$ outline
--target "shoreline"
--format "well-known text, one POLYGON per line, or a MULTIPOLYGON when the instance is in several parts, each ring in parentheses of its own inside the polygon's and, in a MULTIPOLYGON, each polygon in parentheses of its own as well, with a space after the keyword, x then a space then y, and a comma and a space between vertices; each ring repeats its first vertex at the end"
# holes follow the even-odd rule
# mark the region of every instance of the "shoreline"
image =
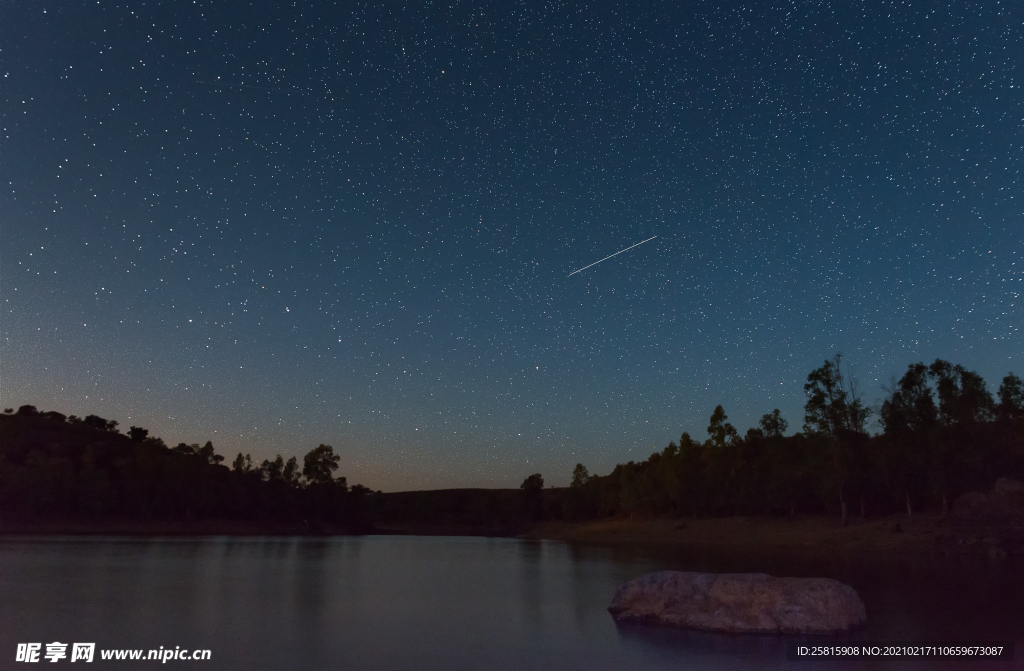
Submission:
POLYGON ((934 549, 934 535, 937 529, 934 520, 914 520, 910 525, 905 518, 851 519, 847 527, 842 527, 838 519, 818 516, 799 517, 795 519, 736 516, 719 518, 643 519, 614 518, 576 523, 549 522, 538 525, 525 537, 584 542, 726 548, 777 549, 854 550, 873 549, 883 551, 926 551, 934 549), (899 532, 893 531, 899 523, 899 532))
POLYGON ((365 525, 315 524, 301 522, 218 520, 140 522, 136 520, 112 520, 94 521, 72 520, 47 520, 8 522, 0 520, 0 537, 76 536, 119 536, 145 538, 150 537, 203 537, 214 536, 257 537, 261 536, 280 537, 304 536, 315 537, 341 535, 363 535, 377 531, 365 525))
POLYGON ((615 518, 577 523, 552 522, 540 523, 522 537, 573 542, 644 546, 681 547, 693 549, 720 549, 825 553, 893 553, 907 555, 985 554, 994 557, 1024 554, 1024 528, 969 523, 936 515, 923 514, 910 519, 901 514, 878 518, 851 518, 845 528, 836 517, 816 516, 789 518, 734 517, 691 519, 639 519, 615 518))
POLYGON ((814 516, 790 518, 734 517, 690 519, 645 519, 611 518, 581 522, 545 521, 525 530, 499 525, 469 526, 437 523, 323 524, 298 522, 218 520, 143 522, 135 520, 82 521, 74 520, 0 521, 0 537, 74 536, 181 537, 231 536, 236 537, 314 537, 368 535, 481 536, 638 546, 684 547, 694 549, 721 549, 825 553, 984 554, 995 557, 1024 554, 1024 528, 976 524, 923 514, 911 519, 898 515, 870 519, 851 518, 844 528, 836 517, 814 516))

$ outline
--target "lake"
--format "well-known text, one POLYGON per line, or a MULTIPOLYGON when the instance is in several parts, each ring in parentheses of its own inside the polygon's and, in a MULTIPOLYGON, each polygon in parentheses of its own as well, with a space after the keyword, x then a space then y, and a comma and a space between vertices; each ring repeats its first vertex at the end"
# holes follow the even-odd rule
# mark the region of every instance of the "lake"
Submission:
MULTIPOLYGON (((830 576, 852 585, 867 604, 868 625, 848 639, 937 641, 1012 640, 1024 660, 1024 564, 1017 558, 802 557, 581 545, 550 541, 462 537, 368 536, 324 538, 247 538, 151 539, 86 537, 0 538, 0 668, 34 668, 14 662, 17 643, 95 642, 98 649, 210 649, 211 661, 168 661, 171 667, 244 670, 413 669, 420 671, 469 669, 742 669, 899 668, 904 669, 1013 668, 1013 663, 921 660, 895 663, 786 661, 786 637, 732 636, 636 625, 617 626, 606 610, 619 583, 654 570, 759 571, 781 576, 830 576)), ((101 661, 97 652, 96 668, 152 668, 156 662, 101 661)))

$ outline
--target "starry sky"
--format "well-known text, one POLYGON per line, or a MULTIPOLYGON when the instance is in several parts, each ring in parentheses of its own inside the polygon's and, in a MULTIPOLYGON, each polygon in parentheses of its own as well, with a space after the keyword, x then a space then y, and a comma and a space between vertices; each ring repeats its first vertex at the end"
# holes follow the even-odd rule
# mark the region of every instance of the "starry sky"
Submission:
POLYGON ((320 443, 334 445, 348 480, 386 491, 448 487, 515 487, 532 472, 565 486, 577 461, 602 475, 621 462, 643 459, 687 430, 700 440, 717 403, 742 433, 775 407, 799 430, 806 374, 840 350, 870 404, 912 362, 945 358, 983 374, 993 392, 1008 371, 1024 374, 1024 225, 1021 180, 1024 104, 1024 7, 1005 0, 922 2, 676 0, 598 3, 519 0, 456 2, 66 2, 0 4, 0 306, 0 404, 101 416, 149 429, 170 444, 211 440, 222 455, 300 456, 320 443), (570 273, 652 236, 656 238, 576 274, 570 273))

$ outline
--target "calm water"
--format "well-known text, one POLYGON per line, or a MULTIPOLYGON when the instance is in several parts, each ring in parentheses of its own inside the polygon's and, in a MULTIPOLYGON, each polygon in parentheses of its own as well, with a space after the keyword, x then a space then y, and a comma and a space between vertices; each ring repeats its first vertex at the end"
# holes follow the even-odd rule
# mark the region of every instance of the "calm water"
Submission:
MULTIPOLYGON (((381 536, 357 538, 62 539, 0 539, 0 668, 34 668, 14 662, 17 642, 96 642, 98 648, 206 648, 212 650, 211 662, 167 662, 170 667, 253 670, 384 669, 794 669, 831 668, 817 662, 787 662, 784 638, 731 636, 638 626, 616 626, 606 609, 618 584, 648 571, 666 569, 767 572, 776 575, 832 576, 856 587, 867 605, 869 624, 857 637, 878 640, 1014 640, 1024 662, 1024 565, 1018 560, 948 558, 913 562, 875 558, 818 559, 623 549, 507 539, 381 536)), ((832 663, 836 668, 1024 668, 1024 663, 950 664, 928 662, 892 664, 832 663)), ((155 662, 97 662, 91 668, 154 668, 155 662)))

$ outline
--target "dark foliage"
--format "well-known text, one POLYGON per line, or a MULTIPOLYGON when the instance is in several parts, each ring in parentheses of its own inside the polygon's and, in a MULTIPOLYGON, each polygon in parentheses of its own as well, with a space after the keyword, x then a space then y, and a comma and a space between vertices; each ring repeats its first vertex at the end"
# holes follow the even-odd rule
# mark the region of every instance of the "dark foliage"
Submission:
POLYGON ((591 476, 581 463, 574 468, 572 485, 563 492, 562 515, 576 520, 614 515, 677 516, 832 514, 837 513, 845 520, 849 508, 863 516, 921 509, 947 512, 952 499, 966 491, 987 490, 998 477, 1024 477, 1024 386, 1014 373, 1004 378, 995 403, 980 375, 939 359, 932 364, 914 363, 888 393, 878 412, 883 434, 870 436, 865 427, 870 414, 838 355, 807 376, 804 432, 784 437, 788 424, 775 409, 741 439, 720 405, 713 410, 707 430, 709 438, 701 443, 687 434, 641 463, 620 464, 607 476, 591 476))
POLYGON ((434 526, 442 533, 519 534, 539 519, 581 520, 615 515, 683 516, 839 514, 845 522, 850 509, 862 516, 924 509, 946 512, 954 498, 967 491, 987 490, 998 477, 1024 478, 1024 385, 1015 374, 1006 375, 995 400, 978 374, 944 361, 911 364, 900 380, 894 381, 877 413, 883 433, 870 436, 865 426, 871 413, 837 355, 807 376, 803 431, 786 437, 788 423, 776 408, 741 437, 720 405, 711 414, 706 441, 697 441, 687 433, 643 462, 620 464, 607 476, 594 476, 577 463, 568 489, 545 489, 541 474, 529 475, 518 490, 453 490, 383 494, 334 476, 340 460, 330 445, 319 445, 299 460, 279 457, 255 465, 249 455, 238 454, 228 468, 210 443, 170 447, 134 425, 125 436, 117 430, 117 423, 92 415, 80 418, 26 406, 0 414, 0 519, 67 518, 165 520, 222 519, 301 522, 311 529, 318 522, 434 526))
POLYGON ((239 454, 229 470, 210 442, 202 446, 181 443, 171 449, 143 428, 131 427, 126 436, 116 430, 117 423, 92 415, 83 419, 54 412, 39 413, 33 406, 23 406, 15 412, 9 410, 0 415, 0 518, 7 520, 46 519, 136 519, 146 521, 193 520, 208 519, 295 522, 308 527, 317 523, 346 523, 358 519, 370 490, 360 485, 349 489, 344 478, 334 478, 339 459, 330 446, 320 445, 305 456, 302 477, 295 457, 286 462, 280 457, 256 466, 249 455, 239 454))
POLYGON ((557 517, 561 509, 558 489, 534 489, 526 492, 521 489, 453 489, 388 493, 375 495, 370 503, 369 519, 374 525, 385 528, 437 534, 504 536, 525 533, 537 520, 557 517))

